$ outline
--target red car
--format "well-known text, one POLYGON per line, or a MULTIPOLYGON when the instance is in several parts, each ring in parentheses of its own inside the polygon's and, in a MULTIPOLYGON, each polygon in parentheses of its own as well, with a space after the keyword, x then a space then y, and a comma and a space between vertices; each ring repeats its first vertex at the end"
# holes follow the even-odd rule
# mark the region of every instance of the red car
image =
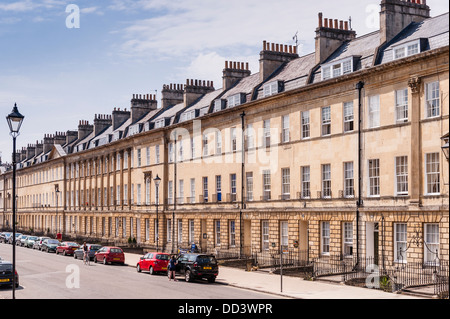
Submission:
POLYGON ((74 251, 78 249, 79 249, 79 245, 77 243, 73 242, 62 242, 56 249, 56 254, 62 253, 64 256, 69 255, 74 255, 74 251))
POLYGON ((136 268, 139 273, 143 270, 148 271, 152 275, 158 272, 162 272, 167 273, 167 266, 170 258, 170 254, 166 253, 153 252, 149 252, 141 258, 137 264, 136 268))
POLYGON ((118 247, 115 247, 105 246, 101 248, 95 253, 94 260, 95 263, 99 262, 103 262, 103 264, 114 263, 118 263, 124 265, 125 261, 125 257, 122 249, 118 247))

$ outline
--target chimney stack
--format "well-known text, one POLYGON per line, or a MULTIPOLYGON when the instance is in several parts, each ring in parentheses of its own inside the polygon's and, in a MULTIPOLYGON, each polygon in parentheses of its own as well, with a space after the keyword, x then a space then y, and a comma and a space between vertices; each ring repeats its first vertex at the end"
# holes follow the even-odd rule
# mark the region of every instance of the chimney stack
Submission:
POLYGON ((124 110, 119 109, 121 108, 114 108, 113 112, 112 113, 112 120, 113 130, 115 130, 122 125, 125 121, 129 119, 131 114, 130 111, 124 110))
POLYGON ((89 121, 84 120, 80 120, 79 122, 78 129, 78 139, 81 140, 93 132, 93 125, 89 124, 89 121))
POLYGON ((35 156, 35 145, 31 144, 28 144, 26 151, 26 159, 29 159, 35 156))
POLYGON ((298 58, 297 50, 297 46, 269 43, 263 40, 263 49, 260 53, 260 61, 259 59, 260 67, 260 81, 262 82, 266 80, 274 71, 284 63, 288 62, 294 59, 298 58))
POLYGON ((169 106, 181 103, 184 101, 184 89, 182 84, 166 84, 168 85, 163 85, 163 88, 161 93, 162 97, 161 101, 163 110, 169 106))
POLYGON ((35 156, 36 156, 42 153, 43 151, 43 144, 42 140, 41 142, 36 141, 35 148, 35 156))
POLYGON ((54 136, 54 144, 64 145, 66 142, 66 134, 63 132, 56 132, 54 136))
POLYGON ((156 94, 155 95, 149 94, 133 94, 133 97, 131 101, 131 115, 132 123, 134 123, 145 115, 152 110, 156 110, 157 109, 157 105, 156 94))
POLYGON ((99 134, 108 127, 112 125, 112 117, 111 115, 103 114, 95 114, 94 123, 94 136, 96 136, 99 134))
POLYGON ((194 102, 196 100, 201 96, 215 90, 213 85, 213 81, 211 81, 187 79, 186 84, 184 88, 184 102, 185 106, 187 106, 194 102))
POLYGON ((78 132, 76 131, 72 131, 70 130, 66 132, 66 139, 65 144, 67 144, 67 145, 73 142, 78 139, 78 132))
POLYGON ((54 144, 54 136, 49 134, 45 134, 44 136, 43 143, 43 150, 44 154, 50 151, 52 148, 54 144))
POLYGON ((316 64, 322 63, 324 61, 341 45, 346 41, 353 40, 356 36, 356 32, 352 30, 349 30, 349 25, 348 21, 345 21, 336 19, 324 18, 321 12, 318 15, 318 28, 316 29, 315 46, 316 64))
POLYGON ((233 86, 237 81, 250 75, 252 73, 249 69, 249 64, 247 63, 239 62, 225 61, 225 67, 223 70, 223 90, 227 90, 233 86))
POLYGON ((430 9, 425 0, 381 0, 380 23, 380 45, 391 40, 408 25, 412 22, 420 22, 430 17, 430 9))

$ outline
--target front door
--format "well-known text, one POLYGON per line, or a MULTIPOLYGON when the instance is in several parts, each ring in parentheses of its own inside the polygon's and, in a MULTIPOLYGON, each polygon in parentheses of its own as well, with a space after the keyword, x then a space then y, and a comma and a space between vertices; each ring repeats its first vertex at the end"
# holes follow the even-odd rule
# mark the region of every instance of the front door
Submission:
POLYGON ((373 259, 373 264, 377 264, 378 266, 379 252, 379 223, 377 222, 367 222, 366 225, 366 257, 369 258, 373 259))

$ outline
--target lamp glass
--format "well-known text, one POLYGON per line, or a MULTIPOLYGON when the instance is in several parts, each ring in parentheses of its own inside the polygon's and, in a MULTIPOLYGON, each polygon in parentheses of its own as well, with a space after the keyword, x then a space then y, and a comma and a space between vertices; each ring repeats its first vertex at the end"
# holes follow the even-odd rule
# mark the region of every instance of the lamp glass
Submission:
POLYGON ((161 181, 161 180, 158 175, 154 178, 154 180, 156 187, 158 187, 161 181))
POLYGON ((7 119, 11 134, 12 133, 18 133, 20 129, 24 116, 19 112, 16 103, 11 113, 7 116, 7 119))

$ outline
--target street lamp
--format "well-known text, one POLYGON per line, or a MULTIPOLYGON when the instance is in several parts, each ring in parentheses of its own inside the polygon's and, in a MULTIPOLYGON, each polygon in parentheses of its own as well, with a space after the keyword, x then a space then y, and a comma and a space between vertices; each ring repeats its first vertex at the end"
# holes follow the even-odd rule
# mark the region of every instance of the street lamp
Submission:
POLYGON ((443 140, 444 144, 441 148, 443 152, 445 157, 446 157, 447 161, 449 161, 449 133, 446 133, 445 135, 440 138, 443 140))
POLYGON ((12 111, 6 118, 10 129, 10 134, 13 138, 13 144, 12 163, 13 169, 12 194, 13 202, 12 200, 13 234, 13 253, 13 258, 12 262, 13 264, 13 268, 12 272, 13 274, 12 295, 12 299, 15 299, 15 293, 16 279, 15 275, 16 271, 15 262, 15 257, 16 223, 16 167, 16 139, 19 134, 19 131, 24 118, 24 117, 18 110, 16 102, 12 111))
POLYGON ((158 175, 154 178, 154 181, 156 189, 156 225, 157 229, 155 230, 156 234, 156 251, 158 251, 159 241, 159 229, 158 231, 159 225, 158 213, 159 199, 159 187, 161 180, 158 175))

